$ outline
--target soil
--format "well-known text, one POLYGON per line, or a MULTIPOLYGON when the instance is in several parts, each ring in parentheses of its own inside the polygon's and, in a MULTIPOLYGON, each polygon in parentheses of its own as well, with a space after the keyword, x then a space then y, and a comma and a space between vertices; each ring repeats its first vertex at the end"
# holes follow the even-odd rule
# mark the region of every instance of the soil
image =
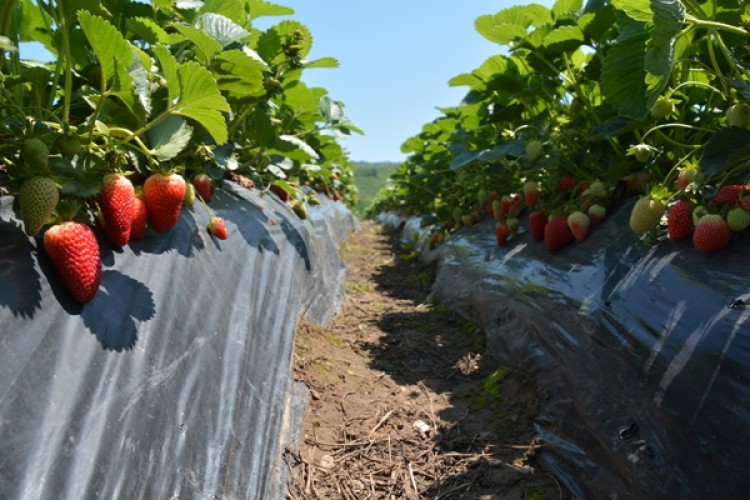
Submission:
POLYGON ((337 318, 326 329, 304 322, 298 327, 294 362, 295 378, 307 384, 312 398, 305 415, 298 452, 287 450, 287 462, 293 465, 288 497, 295 499, 366 498, 554 499, 571 497, 556 480, 535 463, 535 455, 542 445, 536 438, 532 425, 543 396, 527 376, 500 364, 484 353, 484 333, 475 325, 457 316, 445 307, 428 300, 435 270, 399 243, 398 237, 367 221, 340 249, 348 268, 345 286, 347 297, 337 318))

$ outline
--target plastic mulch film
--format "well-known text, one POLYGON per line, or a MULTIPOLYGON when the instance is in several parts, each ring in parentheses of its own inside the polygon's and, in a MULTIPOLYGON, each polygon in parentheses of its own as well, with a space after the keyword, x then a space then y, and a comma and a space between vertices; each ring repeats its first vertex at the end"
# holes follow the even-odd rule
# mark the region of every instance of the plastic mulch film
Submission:
POLYGON ((339 204, 323 200, 322 207, 309 207, 311 218, 303 223, 274 196, 261 196, 231 183, 215 194, 210 207, 226 221, 231 237, 223 242, 210 237, 205 228, 209 219, 201 206, 184 210, 175 229, 115 251, 101 244, 103 265, 101 288, 92 302, 82 307, 71 300, 41 248, 41 238, 30 239, 23 233, 9 197, 0 198, 0 429, 0 498, 267 498, 268 491, 281 491, 277 475, 284 439, 299 412, 291 408, 302 397, 292 389, 291 358, 296 324, 300 316, 324 324, 343 300, 343 264, 336 250, 337 242, 357 226, 356 218, 339 204))
POLYGON ((696 251, 690 241, 675 242, 665 239, 647 243, 628 230, 631 204, 627 204, 589 234, 588 239, 552 254, 524 233, 501 248, 496 244, 491 220, 461 231, 446 241, 433 293, 436 299, 479 323, 487 333, 488 353, 532 375, 547 396, 535 427, 547 445, 539 455, 545 466, 579 498, 746 498, 750 489, 750 320, 750 235, 735 235, 730 247, 709 255, 696 251))

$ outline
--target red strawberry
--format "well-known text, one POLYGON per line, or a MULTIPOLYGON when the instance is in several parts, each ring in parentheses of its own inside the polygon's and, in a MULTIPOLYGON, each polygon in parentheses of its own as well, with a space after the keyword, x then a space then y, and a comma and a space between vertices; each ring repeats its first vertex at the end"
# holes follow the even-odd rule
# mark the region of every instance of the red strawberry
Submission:
POLYGON ((228 231, 226 227, 225 222, 222 218, 217 216, 213 216, 210 220, 208 225, 208 229, 209 233, 219 239, 224 240, 228 239, 228 231))
POLYGON ((509 212, 511 207, 511 198, 509 195, 505 195, 501 198, 500 203, 500 216, 501 218, 506 216, 509 212))
POLYGON ((502 223, 497 223, 496 228, 496 238, 498 246, 503 246, 506 242, 507 238, 510 236, 511 232, 510 228, 506 224, 502 223))
MULTIPOLYGON (((281 201, 286 202, 290 200, 290 194, 286 191, 280 186, 276 184, 272 184, 269 189, 279 197, 281 201)), ((335 195, 331 198, 335 200, 335 195)))
POLYGON ((533 211, 529 216, 529 225, 531 234, 534 241, 539 242, 544 240, 544 235, 545 227, 547 223, 547 215, 542 212, 538 211, 533 211))
POLYGON ((548 251, 552 253, 566 246, 574 240, 574 236, 569 227, 567 221, 567 217, 563 215, 556 215, 558 216, 553 216, 545 227, 544 236, 545 245, 548 251))
POLYGON ((715 196, 712 203, 714 207, 717 207, 723 203, 727 204, 731 208, 735 207, 739 203, 740 197, 745 188, 743 185, 726 185, 721 187, 715 196))
POLYGON ((213 192, 213 188, 211 182, 211 180, 209 176, 205 174, 198 174, 193 177, 192 183, 200 197, 207 203, 211 200, 213 192))
POLYGON ((135 193, 133 185, 129 179, 119 174, 110 174, 104 177, 104 185, 98 197, 98 201, 104 224, 104 229, 111 243, 116 247, 122 247, 129 241, 132 221, 133 208, 135 193))
POLYGON ((130 239, 141 241, 144 237, 147 224, 147 210, 145 202, 140 196, 136 196, 134 200, 131 224, 130 239))
POLYGON ((691 212, 693 207, 689 201, 681 200, 670 207, 667 217, 667 226, 669 238, 675 241, 679 241, 688 237, 693 233, 693 224, 691 212))
POLYGON ((49 228, 44 234, 44 247, 63 282, 76 300, 81 303, 87 303, 91 301, 98 290, 101 278, 101 262, 98 244, 93 231, 87 226, 77 222, 69 221, 49 228))
POLYGON ((562 192, 571 190, 576 184, 576 180, 572 177, 567 175, 563 175, 558 182, 558 192, 562 192))
POLYGON ((747 185, 745 191, 746 189, 746 194, 740 200, 740 204, 745 210, 750 211, 750 185, 747 185))
POLYGON ((168 231, 176 224, 179 217, 185 192, 185 180, 178 174, 162 174, 158 173, 150 176, 144 183, 144 193, 149 225, 158 233, 163 233, 168 231))
POLYGON ((606 216, 607 211, 605 207, 598 204, 594 204, 589 207, 588 212, 589 217, 591 226, 597 226, 606 216))
POLYGON ((575 211, 568 216, 567 221, 569 227, 574 237, 577 241, 581 241, 585 240, 587 235, 590 224, 590 217, 581 211, 575 211))
POLYGON ((538 184, 533 181, 527 181, 523 187, 524 196, 528 207, 533 210, 535 208, 539 198, 539 191, 538 184))
POLYGON ((731 233, 726 221, 719 215, 709 214, 702 217, 697 224, 693 236, 693 245, 699 250, 705 252, 711 252, 719 250, 725 247, 729 244, 731 237, 731 233))

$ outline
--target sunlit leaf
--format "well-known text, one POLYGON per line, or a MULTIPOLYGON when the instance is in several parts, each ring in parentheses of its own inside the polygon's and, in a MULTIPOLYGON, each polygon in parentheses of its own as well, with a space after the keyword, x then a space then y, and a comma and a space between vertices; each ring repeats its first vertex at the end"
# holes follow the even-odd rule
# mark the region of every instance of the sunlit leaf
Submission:
POLYGON ((324 57, 312 61, 306 62, 305 65, 306 68, 339 68, 339 61, 332 57, 324 57))
POLYGON ((211 13, 220 15, 228 19, 241 28, 249 23, 244 8, 245 1, 241 0, 206 0, 205 4, 200 8, 199 12, 202 14, 211 13))
POLYGON ((159 161, 166 161, 173 158, 183 151, 189 142, 192 136, 193 128, 187 124, 183 118, 178 116, 172 116, 161 122, 147 133, 147 137, 153 153, 159 161))
POLYGON ((628 15, 632 19, 643 22, 651 22, 653 17, 650 5, 650 0, 611 0, 611 4, 617 9, 622 11, 628 15))
POLYGON ((309 156, 315 159, 319 159, 318 153, 311 147, 306 143, 300 139, 294 136, 286 135, 282 135, 278 137, 280 140, 291 144, 303 151, 309 156))
POLYGON ((190 61, 180 66, 179 70, 181 91, 179 101, 173 109, 174 113, 193 119, 203 126, 218 145, 227 142, 228 132, 223 112, 228 113, 230 109, 229 105, 218 89, 216 81, 209 71, 196 62, 190 61))
POLYGON ((118 89, 127 90, 129 77, 127 70, 133 63, 134 57, 132 47, 122 36, 118 30, 107 21, 100 17, 92 15, 85 11, 80 11, 79 16, 80 24, 99 62, 104 82, 108 85, 117 77, 119 81, 118 89))
POLYGON ((281 16, 292 15, 296 12, 291 8, 279 5, 263 0, 248 0, 250 15, 253 20, 265 16, 281 16))
POLYGON ((249 35, 249 32, 228 18, 220 14, 209 13, 201 15, 198 19, 197 26, 210 36, 219 42, 223 48, 241 40, 249 35))
POLYGON ((167 43, 169 38, 168 34, 151 18, 141 17, 136 17, 134 18, 128 18, 126 22, 128 29, 140 37, 148 43, 152 45, 159 43, 167 43))
POLYGON ((197 51, 202 57, 204 63, 208 64, 213 56, 222 50, 222 44, 205 32, 195 27, 178 24, 173 27, 191 42, 193 43, 197 51))

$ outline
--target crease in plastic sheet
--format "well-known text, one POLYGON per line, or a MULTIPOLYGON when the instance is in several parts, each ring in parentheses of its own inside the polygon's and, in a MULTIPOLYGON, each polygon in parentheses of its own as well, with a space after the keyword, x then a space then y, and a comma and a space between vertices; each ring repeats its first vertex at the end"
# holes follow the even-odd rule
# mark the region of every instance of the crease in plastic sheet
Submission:
MULTIPOLYGON (((586 240, 552 254, 524 233, 501 248, 496 244, 491 220, 460 231, 446 241, 439 254, 427 254, 440 262, 433 297, 484 327, 489 354, 530 374, 548 395, 535 427, 548 446, 539 455, 544 464, 577 498, 745 498, 750 490, 750 316, 750 234, 735 234, 731 246, 714 254, 701 254, 688 241, 673 242, 664 238, 649 244, 627 230, 631 204, 625 204, 601 225, 593 229, 586 240)), ((381 223, 411 231, 422 226, 418 220, 383 214, 381 223)), ((429 228, 423 228, 413 241, 424 242, 429 228)))
POLYGON ((286 442, 296 448, 290 427, 298 426, 301 391, 292 391, 291 358, 296 323, 300 316, 324 326, 343 302, 343 266, 336 245, 358 226, 356 219, 343 205, 324 200, 320 207, 309 207, 310 218, 303 222, 273 196, 261 196, 229 182, 226 190, 218 191, 210 207, 226 221, 231 237, 223 242, 211 238, 206 231, 207 215, 203 209, 184 209, 175 229, 115 251, 102 243, 102 286, 92 302, 82 307, 70 298, 40 247, 42 238, 32 239, 25 236, 9 196, 0 198, 0 380, 0 498, 267 498, 270 491, 284 491, 277 465, 286 442))

